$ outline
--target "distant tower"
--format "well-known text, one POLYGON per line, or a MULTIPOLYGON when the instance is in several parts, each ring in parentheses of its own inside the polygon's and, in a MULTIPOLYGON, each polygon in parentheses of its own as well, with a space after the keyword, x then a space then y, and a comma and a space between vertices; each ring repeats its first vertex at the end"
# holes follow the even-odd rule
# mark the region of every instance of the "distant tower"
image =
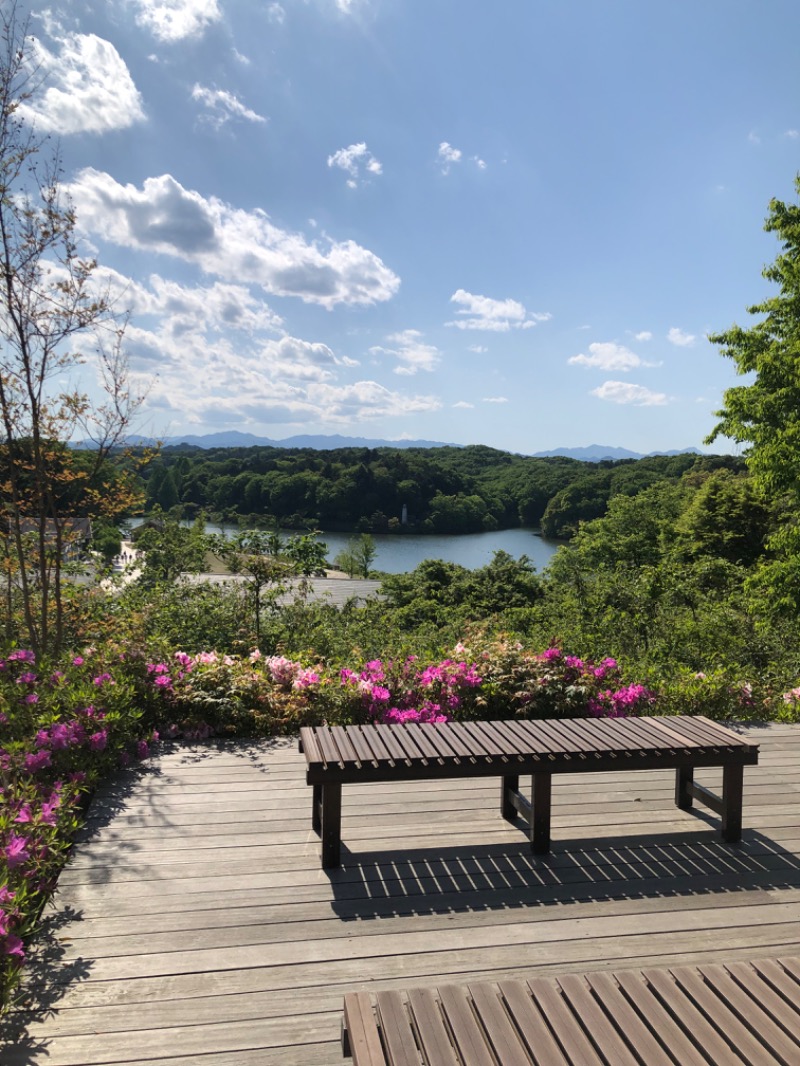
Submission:
POLYGON ((408 516, 407 505, 403 504, 402 508, 401 517, 401 524, 406 525, 408 521, 408 516))

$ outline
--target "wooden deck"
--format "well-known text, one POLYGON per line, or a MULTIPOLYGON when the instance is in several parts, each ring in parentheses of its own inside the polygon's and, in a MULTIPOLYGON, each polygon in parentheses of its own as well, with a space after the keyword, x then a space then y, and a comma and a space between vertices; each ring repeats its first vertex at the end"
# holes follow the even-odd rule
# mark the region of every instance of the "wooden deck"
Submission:
MULTIPOLYGON (((554 795, 552 853, 534 858, 523 831, 499 817, 499 781, 485 779, 351 786, 344 790, 342 868, 321 871, 318 839, 310 827, 311 790, 304 782, 305 761, 293 741, 175 749, 141 772, 122 776, 94 801, 88 828, 67 869, 31 972, 30 994, 37 1007, 19 1031, 5 1033, 4 1066, 125 1063, 173 1066, 342 1066, 339 1031, 344 991, 546 974, 800 954, 800 727, 773 725, 744 731, 761 744, 760 764, 746 769, 743 843, 729 846, 718 840, 718 820, 702 810, 683 812, 674 807, 674 773, 667 771, 561 777, 554 795)), ((719 770, 703 770, 697 780, 719 788, 719 770)))

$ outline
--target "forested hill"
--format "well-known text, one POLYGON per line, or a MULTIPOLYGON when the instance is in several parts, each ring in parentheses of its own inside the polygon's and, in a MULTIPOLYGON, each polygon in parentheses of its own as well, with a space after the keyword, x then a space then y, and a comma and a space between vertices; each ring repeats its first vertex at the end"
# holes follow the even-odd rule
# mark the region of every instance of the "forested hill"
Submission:
POLYGON ((570 537, 580 522, 602 516, 612 495, 633 495, 654 483, 720 467, 743 470, 742 461, 733 457, 684 454, 589 464, 565 457, 526 457, 481 446, 426 449, 346 448, 326 451, 269 447, 209 449, 181 446, 166 448, 142 470, 147 510, 155 506, 191 519, 201 511, 216 519, 235 521, 241 518, 261 524, 277 522, 288 528, 380 532, 400 531, 405 508, 408 529, 420 532, 459 533, 525 526, 540 528, 547 537, 570 537))

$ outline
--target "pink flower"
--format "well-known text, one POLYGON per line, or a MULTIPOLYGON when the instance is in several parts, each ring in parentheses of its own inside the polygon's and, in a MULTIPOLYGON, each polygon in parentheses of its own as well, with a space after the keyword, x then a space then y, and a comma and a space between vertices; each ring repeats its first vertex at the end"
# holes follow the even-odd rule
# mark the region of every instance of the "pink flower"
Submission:
POLYGON ((82 666, 84 663, 84 658, 80 656, 75 656, 72 660, 72 664, 76 666, 82 666))
POLYGON ((39 696, 35 693, 30 693, 25 696, 24 703, 31 705, 35 704, 39 702, 39 696))
POLYGON ((146 758, 149 754, 149 748, 148 743, 144 740, 140 740, 136 746, 136 752, 137 756, 140 760, 146 758))
POLYGON ((99 675, 93 679, 93 684, 97 686, 101 686, 108 683, 113 684, 115 683, 111 675, 107 673, 102 673, 104 674, 99 675))
POLYGON ((47 750, 43 750, 36 753, 30 753, 25 756, 24 764, 25 770, 29 773, 34 773, 41 769, 50 765, 51 761, 51 753, 47 750))
POLYGON ((108 731, 104 729, 92 734, 89 738, 89 744, 90 750, 98 752, 105 750, 108 739, 108 731))
POLYGON ((28 842, 25 837, 12 833, 9 838, 9 842, 3 850, 4 855, 9 869, 14 869, 29 859, 28 842))
POLYGON ((2 949, 4 954, 16 956, 21 962, 25 956, 24 946, 22 940, 14 934, 10 934, 6 936, 2 949))

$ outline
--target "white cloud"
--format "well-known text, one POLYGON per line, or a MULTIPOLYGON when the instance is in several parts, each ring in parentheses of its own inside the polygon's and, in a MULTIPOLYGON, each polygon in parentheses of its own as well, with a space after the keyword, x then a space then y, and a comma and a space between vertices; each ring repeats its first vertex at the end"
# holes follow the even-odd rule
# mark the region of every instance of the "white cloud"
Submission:
POLYGON ((171 42, 202 35, 208 25, 221 20, 222 14, 217 0, 131 0, 138 9, 137 23, 150 30, 159 41, 171 42))
POLYGON ((634 334, 634 339, 640 342, 646 342, 651 340, 653 336, 652 332, 648 331, 642 331, 634 334))
POLYGON ((286 17, 286 12, 282 5, 277 2, 273 2, 268 6, 267 13, 269 20, 278 24, 284 24, 286 17))
POLYGON ((434 346, 422 343, 422 334, 416 330, 407 330, 388 336, 387 341, 394 346, 389 348, 377 346, 370 348, 370 353, 374 355, 389 355, 395 357, 400 365, 393 370, 397 374, 411 376, 416 374, 420 370, 433 371, 441 360, 441 351, 434 346))
POLYGON ((478 344, 474 345, 469 345, 468 350, 477 354, 485 354, 490 350, 486 347, 478 344))
POLYGON ((640 367, 653 365, 645 362, 637 355, 624 346, 611 342, 597 342, 589 345, 589 355, 579 354, 568 359, 568 364, 611 371, 627 371, 640 367))
POLYGON ((59 51, 51 52, 39 41, 35 41, 33 59, 46 80, 43 92, 30 102, 21 105, 20 112, 43 132, 56 131, 61 134, 100 133, 129 127, 145 117, 141 97, 125 63, 111 43, 95 35, 68 33, 54 39, 59 51))
POLYGON ((207 111, 206 119, 217 129, 233 118, 238 118, 257 123, 266 123, 267 119, 263 116, 246 107, 235 95, 227 91, 207 88, 195 83, 192 91, 191 98, 204 106, 207 111))
POLYGON ((163 418, 174 417, 205 425, 287 424, 309 422, 345 425, 349 422, 439 410, 441 403, 436 397, 394 392, 370 380, 343 385, 337 379, 341 369, 355 366, 354 360, 339 357, 325 344, 292 336, 286 332, 281 319, 246 287, 218 282, 208 286, 187 287, 153 274, 144 285, 107 268, 98 268, 94 282, 131 310, 133 318, 126 335, 134 381, 149 384, 147 409, 163 418))
POLYGON ((674 345, 682 347, 688 347, 693 345, 696 339, 695 335, 689 334, 676 327, 669 329, 667 336, 668 341, 674 345))
POLYGON ((453 404, 452 407, 456 409, 474 409, 474 404, 470 403, 466 401, 460 401, 453 404))
POLYGON ((484 160, 477 156, 473 156, 473 160, 478 168, 482 170, 487 169, 487 164, 484 160))
POLYGON ((792 139, 796 139, 800 138, 800 130, 796 129, 789 129, 785 131, 785 137, 792 139))
POLYGON ((499 396, 495 397, 483 397, 482 402, 492 404, 504 404, 509 402, 508 398, 503 396, 499 396))
POLYGON ((452 302, 463 306, 456 312, 467 317, 446 323, 446 325, 466 330, 482 330, 500 332, 506 332, 512 329, 525 329, 532 328, 540 322, 549 320, 552 316, 548 313, 528 312, 522 303, 511 299, 497 300, 484 296, 469 293, 460 288, 450 297, 452 302))
POLYGON ((364 141, 338 150, 326 160, 328 167, 338 167, 350 175, 346 185, 355 189, 359 183, 366 181, 365 174, 378 175, 382 174, 382 164, 370 153, 364 141))
POLYGON ((455 148, 447 142, 441 142, 438 151, 438 158, 443 174, 448 174, 452 165, 460 162, 462 158, 462 154, 461 150, 455 148))
POLYGON ((330 309, 338 304, 367 305, 393 297, 401 281, 375 254, 352 241, 335 241, 325 238, 310 242, 301 234, 284 230, 273 224, 263 210, 248 212, 184 188, 169 175, 146 179, 141 190, 130 184, 122 186, 106 173, 86 167, 66 189, 73 199, 80 226, 91 234, 124 247, 173 256, 192 263, 210 275, 245 284, 257 284, 270 294, 294 296, 330 309))
POLYGON ((761 144, 761 138, 755 130, 751 130, 748 135, 748 141, 753 144, 761 144))
POLYGON ((624 405, 647 406, 660 406, 668 403, 666 394, 654 392, 646 387, 629 383, 617 381, 607 381, 590 393, 602 400, 624 405))

